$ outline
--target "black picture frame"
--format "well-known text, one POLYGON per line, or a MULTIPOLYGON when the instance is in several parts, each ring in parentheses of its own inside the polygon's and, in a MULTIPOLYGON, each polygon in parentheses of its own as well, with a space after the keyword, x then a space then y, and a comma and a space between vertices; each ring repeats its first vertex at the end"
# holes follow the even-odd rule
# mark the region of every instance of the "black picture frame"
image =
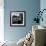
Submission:
POLYGON ((10 11, 10 26, 13 27, 22 27, 26 25, 26 11, 10 11))

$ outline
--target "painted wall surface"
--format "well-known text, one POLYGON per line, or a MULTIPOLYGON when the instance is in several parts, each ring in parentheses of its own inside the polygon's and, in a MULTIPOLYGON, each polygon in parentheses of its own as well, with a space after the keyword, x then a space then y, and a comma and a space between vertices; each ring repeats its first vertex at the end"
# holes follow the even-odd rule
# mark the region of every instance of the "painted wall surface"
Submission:
MULTIPOLYGON (((42 18, 43 16, 43 23, 41 20, 40 25, 41 25, 46 27, 46 10, 43 12, 42 18)), ((46 9, 46 4, 46 0, 41 0, 40 3, 40 7, 41 11, 44 9, 46 9)))
POLYGON ((31 32, 32 26, 33 23, 32 22, 34 18, 35 16, 36 18, 36 11, 37 13, 40 9, 40 0, 4 0, 4 39, 8 41, 17 41, 21 38, 23 38, 30 30, 31 32), (21 11, 24 10, 26 11, 26 26, 24 27, 10 27, 10 11, 21 11))

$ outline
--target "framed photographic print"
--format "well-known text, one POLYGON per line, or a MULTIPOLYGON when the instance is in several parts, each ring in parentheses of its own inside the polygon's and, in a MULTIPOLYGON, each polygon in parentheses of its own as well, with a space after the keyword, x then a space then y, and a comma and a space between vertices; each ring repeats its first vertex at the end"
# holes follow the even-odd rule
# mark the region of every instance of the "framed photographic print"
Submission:
POLYGON ((10 14, 10 26, 20 26, 18 27, 22 26, 25 26, 26 24, 26 12, 24 11, 11 11, 10 14))

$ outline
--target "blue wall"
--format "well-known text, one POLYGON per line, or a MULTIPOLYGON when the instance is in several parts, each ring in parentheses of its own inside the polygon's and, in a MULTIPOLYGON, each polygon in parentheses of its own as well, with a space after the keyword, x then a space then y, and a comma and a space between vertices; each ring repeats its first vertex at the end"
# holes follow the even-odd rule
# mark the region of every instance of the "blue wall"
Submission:
MULTIPOLYGON (((40 25, 41 25, 46 27, 46 10, 43 12, 42 18, 43 16, 43 23, 41 20, 40 25)), ((41 0, 40 3, 40 10, 43 11, 41 10, 46 9, 46 4, 46 0, 41 0)))
POLYGON ((32 22, 34 18, 35 16, 36 18, 36 11, 37 13, 40 9, 40 0, 4 0, 4 34, 5 38, 4 36, 5 40, 10 41, 17 41, 21 38, 25 36, 30 30, 31 32, 32 26, 33 23, 32 22), (10 27, 10 11, 21 11, 24 10, 26 11, 26 26, 24 27, 10 27))

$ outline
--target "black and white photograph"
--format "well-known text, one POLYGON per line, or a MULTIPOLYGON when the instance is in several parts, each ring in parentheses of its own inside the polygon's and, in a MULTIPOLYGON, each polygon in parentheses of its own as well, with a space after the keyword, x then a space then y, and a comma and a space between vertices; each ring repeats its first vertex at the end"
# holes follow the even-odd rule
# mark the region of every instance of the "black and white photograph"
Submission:
POLYGON ((10 26, 25 26, 26 15, 25 11, 11 11, 10 14, 10 26))

